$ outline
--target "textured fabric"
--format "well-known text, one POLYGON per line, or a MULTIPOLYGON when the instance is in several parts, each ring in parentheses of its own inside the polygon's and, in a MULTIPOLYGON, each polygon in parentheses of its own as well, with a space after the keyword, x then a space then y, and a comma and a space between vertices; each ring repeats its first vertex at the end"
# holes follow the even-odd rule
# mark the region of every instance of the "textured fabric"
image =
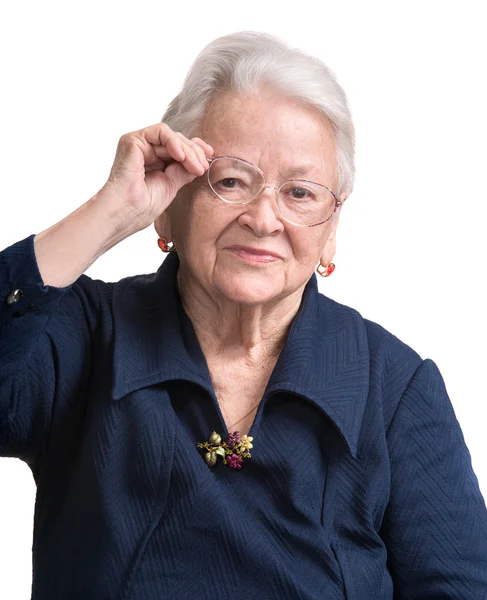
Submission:
POLYGON ((252 455, 239 471, 219 463, 210 470, 197 446, 214 430, 227 435, 205 360, 190 321, 182 308, 176 282, 178 255, 170 254, 156 273, 132 276, 111 284, 85 275, 66 288, 44 286, 37 266, 32 235, 0 252, 0 456, 15 456, 29 464, 37 486, 34 525, 32 599, 37 600, 136 600, 237 598, 324 600, 487 599, 487 512, 464 438, 438 368, 376 323, 319 293, 315 275, 309 281, 299 310, 258 409, 250 434, 254 437, 252 455), (8 307, 6 298, 14 289, 22 289, 22 299, 8 307))

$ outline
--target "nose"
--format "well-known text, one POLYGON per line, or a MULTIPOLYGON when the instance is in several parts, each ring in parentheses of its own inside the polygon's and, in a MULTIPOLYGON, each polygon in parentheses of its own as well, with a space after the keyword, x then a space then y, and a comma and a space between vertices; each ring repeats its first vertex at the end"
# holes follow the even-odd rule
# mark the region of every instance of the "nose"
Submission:
POLYGON ((277 234, 283 231, 284 227, 277 205, 276 185, 266 184, 258 196, 253 199, 249 204, 245 205, 245 209, 238 219, 239 224, 245 228, 251 230, 258 237, 263 237, 277 234))

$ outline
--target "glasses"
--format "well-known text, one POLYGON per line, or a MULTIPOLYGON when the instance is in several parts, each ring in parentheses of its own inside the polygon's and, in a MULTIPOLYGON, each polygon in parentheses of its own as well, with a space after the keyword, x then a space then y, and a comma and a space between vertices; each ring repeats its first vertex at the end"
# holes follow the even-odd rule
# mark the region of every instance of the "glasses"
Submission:
POLYGON ((343 204, 330 189, 321 184, 302 179, 293 179, 285 182, 279 186, 266 183, 264 174, 261 169, 246 160, 231 156, 216 156, 207 159, 210 164, 207 174, 208 184, 213 193, 220 199, 229 204, 247 204, 259 195, 265 188, 273 188, 276 193, 277 207, 282 218, 293 225, 311 227, 322 224, 330 219, 339 207, 343 204))

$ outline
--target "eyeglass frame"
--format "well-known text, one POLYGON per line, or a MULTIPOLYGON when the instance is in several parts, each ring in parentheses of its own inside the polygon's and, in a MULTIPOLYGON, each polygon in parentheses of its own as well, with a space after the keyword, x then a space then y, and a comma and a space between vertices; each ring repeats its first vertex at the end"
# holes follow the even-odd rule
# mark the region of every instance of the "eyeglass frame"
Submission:
POLYGON ((280 216, 289 223, 296 226, 309 227, 315 227, 323 224, 330 220, 336 212, 337 208, 339 208, 344 204, 345 200, 340 200, 333 191, 323 184, 303 179, 292 179, 284 181, 281 185, 272 184, 268 184, 264 173, 260 168, 249 161, 232 155, 220 155, 213 157, 206 157, 210 166, 206 173, 208 184, 213 194, 228 204, 240 205, 247 204, 256 198, 266 189, 275 189, 276 201, 280 216), (335 200, 335 206, 331 215, 325 220, 313 225, 299 224, 292 222, 281 214, 278 201, 278 195, 281 188, 291 181, 306 183, 310 183, 326 189, 332 195, 335 200), (217 160, 223 158, 236 159, 251 166, 261 174, 264 184, 260 190, 253 196, 249 199, 242 202, 232 202, 225 199, 216 192, 211 184, 209 175, 212 163, 217 160))

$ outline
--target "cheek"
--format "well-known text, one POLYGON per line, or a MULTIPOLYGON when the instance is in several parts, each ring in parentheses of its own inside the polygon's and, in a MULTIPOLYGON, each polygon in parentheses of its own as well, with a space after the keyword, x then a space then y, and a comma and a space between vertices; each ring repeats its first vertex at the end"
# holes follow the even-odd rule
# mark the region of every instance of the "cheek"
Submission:
POLYGON ((313 269, 315 265, 318 261, 325 243, 326 236, 324 231, 313 231, 313 228, 301 229, 303 230, 293 231, 289 235, 292 248, 294 260, 301 266, 306 269, 313 269))
POLYGON ((203 194, 197 194, 188 199, 184 205, 178 207, 178 234, 184 240, 184 244, 188 251, 193 254, 193 260, 199 257, 194 253, 201 253, 207 255, 216 249, 219 239, 235 220, 236 216, 232 210, 218 204, 212 199, 203 194))

